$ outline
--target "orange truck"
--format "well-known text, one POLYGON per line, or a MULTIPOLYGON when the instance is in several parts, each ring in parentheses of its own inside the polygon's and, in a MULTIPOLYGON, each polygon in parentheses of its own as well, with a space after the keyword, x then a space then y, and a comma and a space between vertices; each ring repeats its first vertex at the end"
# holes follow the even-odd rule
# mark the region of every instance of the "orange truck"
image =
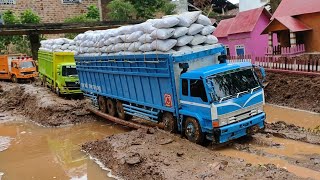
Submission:
POLYGON ((10 80, 15 83, 19 81, 20 80, 25 80, 34 81, 35 77, 37 77, 38 73, 36 72, 36 68, 35 61, 31 58, 24 55, 0 55, 0 79, 9 80, 10 80))

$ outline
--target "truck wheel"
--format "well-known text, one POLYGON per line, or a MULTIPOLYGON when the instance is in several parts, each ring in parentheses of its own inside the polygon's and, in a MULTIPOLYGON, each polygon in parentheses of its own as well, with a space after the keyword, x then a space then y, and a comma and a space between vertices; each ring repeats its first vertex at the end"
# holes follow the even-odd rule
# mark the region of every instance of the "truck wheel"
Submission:
POLYGON ((115 117, 116 113, 116 106, 113 100, 109 98, 107 100, 107 106, 108 114, 115 117))
POLYGON ((61 95, 60 91, 58 87, 57 86, 55 91, 58 96, 61 97, 61 95))
POLYGON ((15 76, 17 75, 12 75, 11 79, 13 83, 17 83, 18 81, 17 77, 15 76))
POLYGON ((204 140, 203 136, 204 137, 199 124, 197 120, 194 118, 188 117, 185 122, 184 125, 185 123, 184 131, 185 129, 185 134, 188 140, 195 143, 200 144, 201 144, 205 141, 204 140))
POLYGON ((121 101, 117 101, 116 106, 117 113, 119 118, 125 120, 130 120, 134 117, 131 115, 126 114, 123 108, 123 103, 121 101))
POLYGON ((164 130, 170 132, 170 133, 174 133, 177 132, 177 123, 175 119, 172 114, 173 113, 165 112, 162 116, 162 120, 161 118, 163 125, 164 123, 164 130))
POLYGON ((107 103, 105 97, 101 96, 98 97, 98 102, 99 108, 101 111, 101 112, 105 113, 109 112, 107 110, 107 103))

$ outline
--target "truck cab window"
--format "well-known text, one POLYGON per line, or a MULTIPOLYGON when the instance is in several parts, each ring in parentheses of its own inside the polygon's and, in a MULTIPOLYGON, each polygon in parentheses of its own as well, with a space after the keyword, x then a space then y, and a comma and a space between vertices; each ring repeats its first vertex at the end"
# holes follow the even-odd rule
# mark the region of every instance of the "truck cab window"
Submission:
POLYGON ((201 98, 203 102, 208 102, 207 96, 206 93, 203 82, 202 80, 190 80, 190 85, 191 97, 199 97, 201 98))
POLYGON ((188 96, 188 80, 184 79, 182 79, 182 95, 187 96, 188 96))

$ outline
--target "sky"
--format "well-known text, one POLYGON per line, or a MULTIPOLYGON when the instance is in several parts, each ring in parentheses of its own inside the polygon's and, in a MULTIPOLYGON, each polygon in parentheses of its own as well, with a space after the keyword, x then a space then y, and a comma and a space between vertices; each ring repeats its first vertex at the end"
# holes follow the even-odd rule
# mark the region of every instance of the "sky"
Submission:
POLYGON ((227 0, 230 2, 234 4, 237 3, 239 3, 239 0, 227 0))

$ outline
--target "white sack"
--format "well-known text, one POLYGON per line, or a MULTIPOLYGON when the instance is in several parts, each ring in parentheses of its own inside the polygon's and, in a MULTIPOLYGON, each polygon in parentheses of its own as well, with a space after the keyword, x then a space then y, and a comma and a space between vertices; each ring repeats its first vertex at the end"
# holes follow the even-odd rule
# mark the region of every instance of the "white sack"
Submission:
POLYGON ((201 16, 200 14, 196 22, 196 23, 201 24, 205 26, 209 26, 208 25, 212 26, 213 25, 210 19, 206 16, 201 14, 201 16))
POLYGON ((153 26, 153 24, 146 22, 144 23, 141 24, 141 25, 144 32, 145 33, 150 34, 155 30, 157 29, 153 26))
POLYGON ((192 52, 192 48, 188 46, 183 46, 181 47, 176 47, 175 50, 179 52, 181 51, 182 52, 192 52))
POLYGON ((192 36, 181 36, 183 37, 179 37, 177 40, 177 42, 176 46, 184 46, 191 42, 192 41, 194 37, 192 36))
POLYGON ((175 29, 171 28, 167 29, 158 29, 154 30, 151 34, 151 37, 155 39, 159 39, 164 40, 170 38, 172 36, 173 36, 175 29))
POLYGON ((139 47, 139 50, 145 52, 151 51, 154 49, 151 47, 151 43, 147 43, 142 45, 139 47))
POLYGON ((192 35, 191 36, 195 35, 199 33, 203 30, 204 26, 200 24, 192 24, 189 28, 188 35, 192 35))
POLYGON ((113 37, 109 38, 110 42, 113 44, 122 43, 123 42, 120 37, 121 36, 115 36, 117 37, 113 37))
POLYGON ((137 31, 133 33, 128 36, 125 42, 134 42, 138 41, 138 40, 144 33, 141 31, 137 31))
POLYGON ((140 41, 138 42, 145 43, 152 43, 154 39, 152 38, 150 34, 143 34, 138 40, 140 41))
POLYGON ((178 40, 172 39, 169 39, 165 40, 157 40, 153 41, 151 45, 153 49, 161 51, 166 52, 173 48, 176 45, 177 41, 178 40))
POLYGON ((114 45, 110 45, 106 48, 106 52, 109 53, 115 52, 114 47, 114 45))
POLYGON ((188 12, 180 14, 178 17, 180 21, 178 24, 178 26, 186 27, 190 27, 193 23, 197 21, 198 18, 201 13, 200 11, 197 11, 193 12, 188 12))
POLYGON ((194 46, 204 43, 207 39, 207 36, 197 35, 195 35, 193 39, 189 44, 193 45, 194 46))
POLYGON ((69 44, 65 44, 61 46, 61 50, 65 50, 69 48, 69 44))
POLYGON ((208 35, 207 37, 206 35, 206 39, 205 43, 208 44, 214 44, 218 43, 218 41, 217 37, 216 37, 212 35, 208 35))
POLYGON ((176 26, 180 21, 177 17, 171 16, 173 17, 168 17, 161 19, 158 20, 154 22, 154 27, 160 29, 166 28, 170 28, 176 26))
POLYGON ((187 27, 177 27, 177 29, 176 27, 173 35, 173 38, 178 38, 187 34, 189 30, 187 27))
POLYGON ((201 34, 204 35, 208 35, 213 33, 215 29, 215 27, 213 26, 206 26, 202 29, 201 34))
POLYGON ((139 51, 139 47, 143 44, 140 42, 135 42, 131 44, 128 49, 130 52, 134 52, 139 51))

